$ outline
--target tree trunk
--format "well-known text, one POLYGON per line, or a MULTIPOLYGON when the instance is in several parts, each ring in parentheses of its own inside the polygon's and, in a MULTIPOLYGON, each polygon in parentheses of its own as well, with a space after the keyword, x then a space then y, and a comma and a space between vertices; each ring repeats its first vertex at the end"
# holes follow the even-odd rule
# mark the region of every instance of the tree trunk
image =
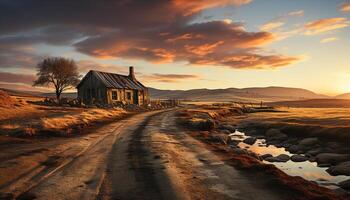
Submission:
POLYGON ((56 90, 56 98, 58 103, 60 104, 60 97, 61 93, 60 92, 56 90))

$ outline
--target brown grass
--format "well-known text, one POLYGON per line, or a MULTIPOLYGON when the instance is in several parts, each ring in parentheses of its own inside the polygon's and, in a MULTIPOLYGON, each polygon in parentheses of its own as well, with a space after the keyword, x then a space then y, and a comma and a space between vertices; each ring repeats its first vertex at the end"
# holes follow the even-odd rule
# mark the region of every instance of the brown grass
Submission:
POLYGON ((245 119, 240 120, 240 124, 245 124, 244 127, 263 132, 270 128, 277 128, 289 135, 305 137, 317 137, 329 140, 346 141, 350 141, 350 108, 280 108, 283 110, 288 112, 270 113, 254 113, 247 115, 245 119))
POLYGON ((80 129, 93 123, 95 123, 107 121, 122 117, 126 114, 125 110, 117 108, 111 109, 101 109, 97 108, 91 109, 82 108, 64 107, 46 106, 33 104, 32 102, 40 101, 44 100, 39 97, 28 97, 6 96, 12 104, 12 106, 9 105, 0 107, 0 134, 6 135, 27 136, 37 135, 42 133, 63 134, 61 133, 68 134, 73 132, 73 130, 80 129))

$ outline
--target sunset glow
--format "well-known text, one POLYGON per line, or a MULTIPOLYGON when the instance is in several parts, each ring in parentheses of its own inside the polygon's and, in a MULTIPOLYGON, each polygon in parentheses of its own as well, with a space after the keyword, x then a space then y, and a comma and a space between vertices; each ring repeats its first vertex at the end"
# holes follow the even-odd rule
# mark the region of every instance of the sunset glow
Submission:
POLYGON ((40 1, 0 1, 0 83, 0 87, 11 88, 26 88, 26 90, 43 90, 31 86, 35 76, 35 66, 42 59, 49 56, 59 56, 75 59, 83 76, 90 69, 121 73, 127 72, 128 66, 134 66, 137 70, 137 77, 149 86, 162 89, 175 89, 249 87, 279 86, 304 88, 319 93, 334 95, 350 91, 350 79, 344 78, 349 72, 350 33, 349 2, 345 0, 290 1, 224 0, 184 1, 180 0, 145 3, 138 1, 125 1, 119 3, 66 1, 66 2, 56 1, 44 4, 40 1))

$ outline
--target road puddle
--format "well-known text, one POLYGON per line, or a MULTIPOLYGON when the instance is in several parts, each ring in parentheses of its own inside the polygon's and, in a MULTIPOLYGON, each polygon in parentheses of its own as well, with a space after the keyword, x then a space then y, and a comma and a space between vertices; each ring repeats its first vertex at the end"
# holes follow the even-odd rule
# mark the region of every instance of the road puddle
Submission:
MULTIPOLYGON (((318 167, 316 162, 304 161, 306 162, 294 162, 290 160, 284 163, 282 162, 273 162, 273 163, 266 161, 262 161, 265 163, 272 164, 274 165, 289 175, 294 176, 298 176, 302 177, 307 180, 316 182, 321 185, 328 188, 332 189, 336 189, 338 188, 337 184, 342 181, 349 179, 350 177, 341 175, 339 176, 333 176, 327 173, 325 168, 318 167)), ((252 145, 246 144, 242 142, 247 137, 243 132, 237 131, 230 135, 233 140, 241 141, 238 144, 238 146, 243 149, 246 149, 255 153, 259 155, 270 154, 274 156, 277 156, 281 154, 285 154, 290 156, 294 155, 287 151, 282 147, 280 148, 273 145, 266 146, 265 139, 259 139, 252 145)))

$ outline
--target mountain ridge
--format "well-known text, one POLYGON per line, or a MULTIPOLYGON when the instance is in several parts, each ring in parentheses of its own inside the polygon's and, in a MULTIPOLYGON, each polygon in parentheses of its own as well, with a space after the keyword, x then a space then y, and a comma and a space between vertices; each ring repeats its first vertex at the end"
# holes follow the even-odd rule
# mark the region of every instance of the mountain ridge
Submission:
POLYGON ((280 87, 276 86, 271 86, 269 87, 260 87, 238 88, 214 89, 208 89, 204 88, 200 89, 184 90, 164 90, 152 88, 149 88, 152 98, 157 99, 178 99, 200 101, 248 101, 273 101, 296 100, 313 99, 328 98, 332 97, 325 95, 316 93, 309 90, 304 89, 300 88, 280 87))
MULTIPOLYGON (((232 87, 228 88, 220 89, 210 89, 204 88, 184 90, 170 90, 158 89, 149 87, 150 94, 152 99, 177 99, 197 101, 227 102, 228 101, 257 102, 263 101, 266 102, 287 101, 294 100, 319 99, 350 99, 350 93, 346 93, 335 96, 330 96, 319 94, 307 89, 290 87, 271 86, 267 87, 259 87, 237 88, 232 87)), ((0 90, 4 90, 13 95, 28 95, 48 97, 55 97, 54 93, 48 93, 29 91, 25 91, 2 88, 0 90)), ((61 97, 75 98, 77 94, 74 91, 69 93, 63 93, 61 97)))

